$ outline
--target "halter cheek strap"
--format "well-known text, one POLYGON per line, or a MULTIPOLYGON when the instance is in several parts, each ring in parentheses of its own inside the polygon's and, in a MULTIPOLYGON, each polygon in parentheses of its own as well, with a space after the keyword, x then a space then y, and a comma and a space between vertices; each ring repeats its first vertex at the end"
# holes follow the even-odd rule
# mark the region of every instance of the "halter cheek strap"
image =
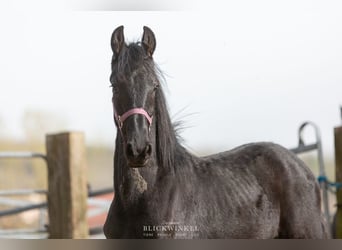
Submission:
POLYGON ((114 117, 117 122, 118 125, 121 131, 123 124, 127 118, 131 116, 136 114, 143 115, 147 120, 149 124, 149 128, 151 127, 153 116, 150 116, 147 111, 142 108, 134 108, 125 112, 124 114, 120 115, 117 114, 115 110, 114 115, 114 117))

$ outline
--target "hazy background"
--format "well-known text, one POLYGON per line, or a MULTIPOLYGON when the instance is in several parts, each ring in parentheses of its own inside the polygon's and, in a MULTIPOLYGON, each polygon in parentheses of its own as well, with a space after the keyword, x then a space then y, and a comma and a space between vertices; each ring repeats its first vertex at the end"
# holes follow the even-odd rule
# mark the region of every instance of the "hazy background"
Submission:
MULTIPOLYGON (((122 1, 114 0, 87 1, 1 0, 0 8, 0 151, 13 150, 24 150, 45 152, 44 142, 45 134, 72 130, 83 131, 86 135, 89 184, 94 188, 112 186, 112 158, 116 129, 113 121, 109 78, 111 57, 110 38, 113 31, 118 25, 124 25, 126 41, 139 41, 145 24, 155 32, 157 43, 154 59, 165 74, 166 82, 164 87, 173 119, 183 121, 182 137, 191 152, 201 155, 227 150, 242 144, 254 141, 272 141, 291 148, 297 145, 297 130, 302 121, 311 120, 320 127, 323 140, 323 149, 330 179, 334 179, 333 127, 341 124, 339 109, 342 102, 342 2, 335 0, 319 1, 299 0, 279 1, 263 0, 221 1, 217 0, 203 1, 185 0, 181 1, 133 0, 122 1)), ((46 165, 42 161, 0 160, 0 189, 19 188, 47 188, 46 165)), ((315 152, 302 156, 317 175, 317 162, 315 152)), ((0 228, 11 228, 18 222, 17 218, 0 221, 0 228)), ((309 142, 314 140, 312 131, 308 131, 305 138, 309 142)))
MULTIPOLYGON (((221 151, 251 141, 273 141, 288 147, 297 145, 297 128, 303 120, 310 120, 318 124, 322 131, 325 152, 333 154, 332 127, 340 123, 339 107, 342 103, 342 18, 340 1, 293 1, 279 2, 261 0, 196 2, 186 1, 154 8, 158 10, 179 9, 183 11, 129 12, 123 11, 113 12, 88 10, 110 10, 115 8, 115 1, 83 1, 62 2, 37 0, 31 1, 1 1, 0 28, 1 32, 0 49, 0 104, 0 137, 23 140, 35 133, 43 139, 44 133, 62 130, 80 130, 85 131, 88 143, 112 145, 115 137, 109 82, 111 52, 109 42, 112 31, 119 25, 125 25, 126 41, 140 40, 143 25, 147 25, 156 33, 157 47, 154 58, 166 75, 169 106, 175 120, 183 120, 186 128, 182 134, 188 147, 195 153, 221 151)), ((129 0, 122 8, 143 9, 144 1, 134 1, 141 4, 131 5, 129 0)), ((152 6, 157 1, 145 1, 152 6)))

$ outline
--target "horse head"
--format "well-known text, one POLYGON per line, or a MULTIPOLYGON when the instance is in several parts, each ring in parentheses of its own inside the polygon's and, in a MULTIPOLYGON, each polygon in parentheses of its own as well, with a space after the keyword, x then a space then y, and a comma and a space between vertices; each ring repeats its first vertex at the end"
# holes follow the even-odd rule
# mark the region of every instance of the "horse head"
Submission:
POLYGON ((110 79, 113 92, 112 100, 113 104, 115 123, 119 130, 118 136, 121 136, 124 146, 124 152, 129 167, 142 167, 146 166, 150 159, 153 150, 152 133, 154 122, 153 118, 155 111, 155 93, 159 86, 159 82, 158 77, 155 71, 155 65, 152 56, 156 46, 156 42, 154 34, 148 27, 144 27, 144 31, 141 42, 136 43, 126 44, 124 40, 123 25, 114 30, 111 39, 111 46, 113 51, 112 66, 112 71, 110 79))

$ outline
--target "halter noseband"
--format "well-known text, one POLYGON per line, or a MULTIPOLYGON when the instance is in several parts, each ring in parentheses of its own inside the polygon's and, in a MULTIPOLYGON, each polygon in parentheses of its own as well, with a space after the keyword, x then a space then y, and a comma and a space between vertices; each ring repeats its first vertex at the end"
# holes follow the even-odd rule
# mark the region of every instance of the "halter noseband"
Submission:
POLYGON ((119 115, 117 114, 115 110, 114 115, 114 117, 120 129, 121 130, 123 126, 124 121, 129 117, 135 114, 143 115, 147 120, 149 124, 149 130, 151 127, 153 116, 150 116, 147 111, 142 108, 133 108, 123 113, 125 114, 119 115))

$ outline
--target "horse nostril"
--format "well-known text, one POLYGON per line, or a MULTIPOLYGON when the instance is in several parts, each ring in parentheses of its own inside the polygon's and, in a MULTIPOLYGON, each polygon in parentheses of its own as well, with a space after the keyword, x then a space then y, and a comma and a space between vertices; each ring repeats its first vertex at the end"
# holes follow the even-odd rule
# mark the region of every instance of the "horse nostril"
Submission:
POLYGON ((145 149, 144 151, 144 155, 146 156, 150 156, 152 152, 152 145, 150 144, 148 144, 145 149))
POLYGON ((127 144, 126 153, 128 157, 134 157, 135 155, 133 149, 133 147, 131 143, 129 143, 127 144))
POLYGON ((136 149, 132 143, 127 143, 126 149, 126 153, 127 157, 132 158, 145 158, 151 155, 152 151, 152 145, 148 143, 146 147, 139 150, 140 149, 136 149))

